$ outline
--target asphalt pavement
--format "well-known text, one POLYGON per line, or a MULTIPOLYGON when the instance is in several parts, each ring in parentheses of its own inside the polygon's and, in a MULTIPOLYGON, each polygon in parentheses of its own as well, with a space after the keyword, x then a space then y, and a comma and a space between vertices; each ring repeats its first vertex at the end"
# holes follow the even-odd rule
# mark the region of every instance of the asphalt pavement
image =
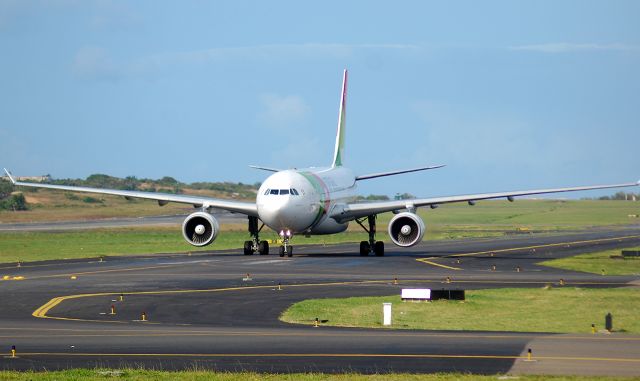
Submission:
MULTIPOLYGON (((296 241, 294 258, 243 255, 238 250, 212 251, 201 253, 61 261, 0 265, 0 350, 7 355, 0 358, 0 369, 62 369, 76 367, 99 367, 143 366, 158 369, 178 369, 253 370, 263 372, 466 372, 486 374, 511 373, 640 375, 640 336, 620 333, 604 334, 570 334, 335 328, 324 325, 282 323, 277 317, 292 303, 310 298, 380 295, 398 295, 403 287, 419 287, 461 289, 558 286, 605 287, 627 287, 636 284, 640 277, 596 275, 548 268, 536 264, 544 260, 594 251, 640 245, 640 227, 622 227, 556 234, 527 234, 501 238, 427 241, 407 250, 387 244, 385 257, 359 257, 357 244, 303 245, 304 237, 296 241), (16 346, 17 358, 10 358, 10 347, 16 346), (532 349, 531 362, 526 353, 532 349)), ((331 321, 331 315, 317 317, 322 321, 331 321)))

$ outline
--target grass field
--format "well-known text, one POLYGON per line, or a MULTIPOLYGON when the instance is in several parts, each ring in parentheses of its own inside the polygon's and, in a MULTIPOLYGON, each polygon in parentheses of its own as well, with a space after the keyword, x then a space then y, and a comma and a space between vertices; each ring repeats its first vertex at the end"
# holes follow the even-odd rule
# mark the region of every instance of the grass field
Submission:
MULTIPOLYGON (((605 275, 640 275, 640 258, 637 257, 624 259, 620 258, 611 258, 611 256, 620 256, 621 249, 585 254, 542 262, 540 264, 551 267, 600 274, 604 270, 605 275)), ((628 248, 632 250, 640 250, 637 246, 636 248, 628 248)))
MULTIPOLYGON (((0 263, 15 262, 19 261, 26 262, 59 259, 89 258, 103 256, 116 256, 140 254, 191 252, 230 249, 240 249, 249 236, 244 227, 222 232, 213 244, 203 248, 194 247, 185 242, 181 234, 180 226, 164 226, 82 230, 67 232, 12 232, 0 233, 0 263)), ((347 243, 354 242, 353 251, 358 252, 357 242, 367 238, 363 231, 351 230, 341 234, 321 236, 295 237, 294 245, 347 243)), ((503 232, 493 231, 485 231, 475 226, 475 230, 456 230, 452 228, 446 231, 432 231, 427 238, 432 239, 441 239, 501 236, 503 232)), ((271 252, 276 254, 278 237, 274 232, 265 231, 260 238, 271 241, 271 252)), ((389 241, 385 230, 376 236, 380 240, 389 241)))
MULTIPOLYGON (((34 379, 48 381, 85 380, 99 380, 112 379, 136 381, 149 380, 166 381, 173 380, 196 381, 252 381, 256 380, 277 381, 412 381, 480 381, 500 380, 499 375, 486 376, 463 374, 375 374, 371 375, 349 374, 298 373, 288 374, 266 374, 245 372, 241 373, 210 372, 202 371, 169 372, 163 371, 125 369, 121 370, 97 369, 78 369, 78 370, 44 372, 18 372, 0 371, 0 379, 8 381, 26 381, 34 379)), ((631 378, 584 376, 527 376, 517 376, 517 380, 528 381, 587 381, 632 380, 631 378)))
MULTIPOLYGON (((22 232, 0 233, 0 263, 21 261, 25 262, 55 259, 67 259, 138 254, 188 252, 236 248, 242 247, 243 241, 249 239, 248 233, 237 231, 222 232, 213 244, 204 248, 197 248, 190 245, 183 239, 179 226, 173 227, 120 228, 112 229, 97 229, 67 232, 22 232)), ((346 233, 342 235, 338 235, 322 237, 301 238, 295 243, 331 243, 339 241, 361 240, 362 234, 346 233)), ((263 239, 274 240, 278 238, 275 233, 262 235, 263 239)))
MULTIPOLYGON (((428 209, 419 211, 427 226, 426 239, 452 239, 478 237, 493 237, 516 233, 516 228, 549 232, 577 229, 598 225, 621 225, 640 221, 627 216, 639 214, 640 203, 620 201, 581 201, 521 200, 514 203, 502 201, 486 201, 472 207, 465 204, 445 205, 434 210, 428 209)), ((69 232, 12 232, 0 233, 0 262, 29 261, 53 259, 94 257, 104 255, 117 255, 197 251, 237 248, 241 248, 243 241, 249 238, 244 224, 221 225, 221 233, 213 244, 201 249, 190 246, 182 238, 179 225, 156 227, 99 229, 69 232)), ((118 217, 179 213, 188 213, 194 210, 181 205, 170 204, 162 208, 151 202, 142 201, 130 202, 118 197, 104 197, 104 203, 86 204, 74 198, 70 199, 62 192, 38 191, 28 197, 39 197, 39 206, 28 212, 0 212, 0 222, 61 220, 91 218, 118 217)), ((358 242, 366 238, 366 234, 356 223, 351 223, 346 233, 327 236, 306 237, 298 236, 294 238, 293 245, 324 243, 358 242)), ((378 239, 387 241, 386 226, 393 215, 386 212, 378 217, 378 239)), ((265 228, 263 239, 276 240, 276 234, 265 228)))
POLYGON ((637 318, 637 308, 640 304, 640 290, 635 288, 613 289, 541 288, 537 289, 506 289, 472 290, 466 292, 466 302, 441 300, 427 303, 402 302, 399 296, 346 298, 342 299, 316 299, 303 301, 293 305, 282 314, 281 320, 291 323, 312 324, 315 318, 327 321, 327 325, 338 326, 382 328, 382 302, 393 302, 393 328, 410 329, 535 332, 590 333, 592 323, 603 329, 605 315, 610 312, 613 316, 614 330, 619 332, 640 333, 640 322, 637 318))

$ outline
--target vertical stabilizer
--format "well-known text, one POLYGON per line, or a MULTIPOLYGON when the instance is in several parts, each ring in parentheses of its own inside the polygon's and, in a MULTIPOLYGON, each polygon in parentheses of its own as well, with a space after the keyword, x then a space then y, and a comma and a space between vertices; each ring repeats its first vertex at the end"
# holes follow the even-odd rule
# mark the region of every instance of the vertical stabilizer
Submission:
POLYGON ((344 70, 341 98, 338 121, 335 146, 334 156, 333 160, 332 167, 341 166, 343 165, 344 148, 345 140, 345 128, 346 106, 347 78, 347 69, 344 70))

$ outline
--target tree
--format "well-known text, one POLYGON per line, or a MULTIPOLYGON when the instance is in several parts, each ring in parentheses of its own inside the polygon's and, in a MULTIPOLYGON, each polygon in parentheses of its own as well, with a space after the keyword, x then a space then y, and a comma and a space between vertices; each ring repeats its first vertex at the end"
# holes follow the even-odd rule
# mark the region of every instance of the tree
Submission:
POLYGON ((10 182, 2 180, 0 180, 0 200, 7 198, 14 190, 14 186, 10 182))
POLYGON ((417 198, 413 195, 409 193, 405 193, 401 194, 397 193, 394 198, 396 200, 403 200, 414 199, 417 198))
POLYGON ((0 203, 0 209, 13 210, 13 211, 26 210, 28 209, 25 197, 22 193, 16 193, 11 195, 8 199, 6 199, 0 203))

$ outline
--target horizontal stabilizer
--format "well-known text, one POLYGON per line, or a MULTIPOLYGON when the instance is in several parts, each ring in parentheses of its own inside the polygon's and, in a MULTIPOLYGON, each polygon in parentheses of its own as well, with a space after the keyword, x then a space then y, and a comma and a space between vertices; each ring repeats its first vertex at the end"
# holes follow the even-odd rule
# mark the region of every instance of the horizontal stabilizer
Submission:
POLYGON ((280 169, 272 168, 259 166, 251 165, 249 165, 250 168, 262 170, 272 172, 278 172, 283 171, 280 169))
POLYGON ((358 176, 357 175, 356 180, 362 180, 375 178, 395 175, 414 172, 434 169, 441 168, 446 165, 438 165, 436 166, 432 166, 416 168, 395 171, 385 172, 376 173, 358 176))
POLYGON ((5 168, 4 169, 4 170, 10 181, 15 185, 16 183, 15 179, 13 177, 9 171, 5 168))

